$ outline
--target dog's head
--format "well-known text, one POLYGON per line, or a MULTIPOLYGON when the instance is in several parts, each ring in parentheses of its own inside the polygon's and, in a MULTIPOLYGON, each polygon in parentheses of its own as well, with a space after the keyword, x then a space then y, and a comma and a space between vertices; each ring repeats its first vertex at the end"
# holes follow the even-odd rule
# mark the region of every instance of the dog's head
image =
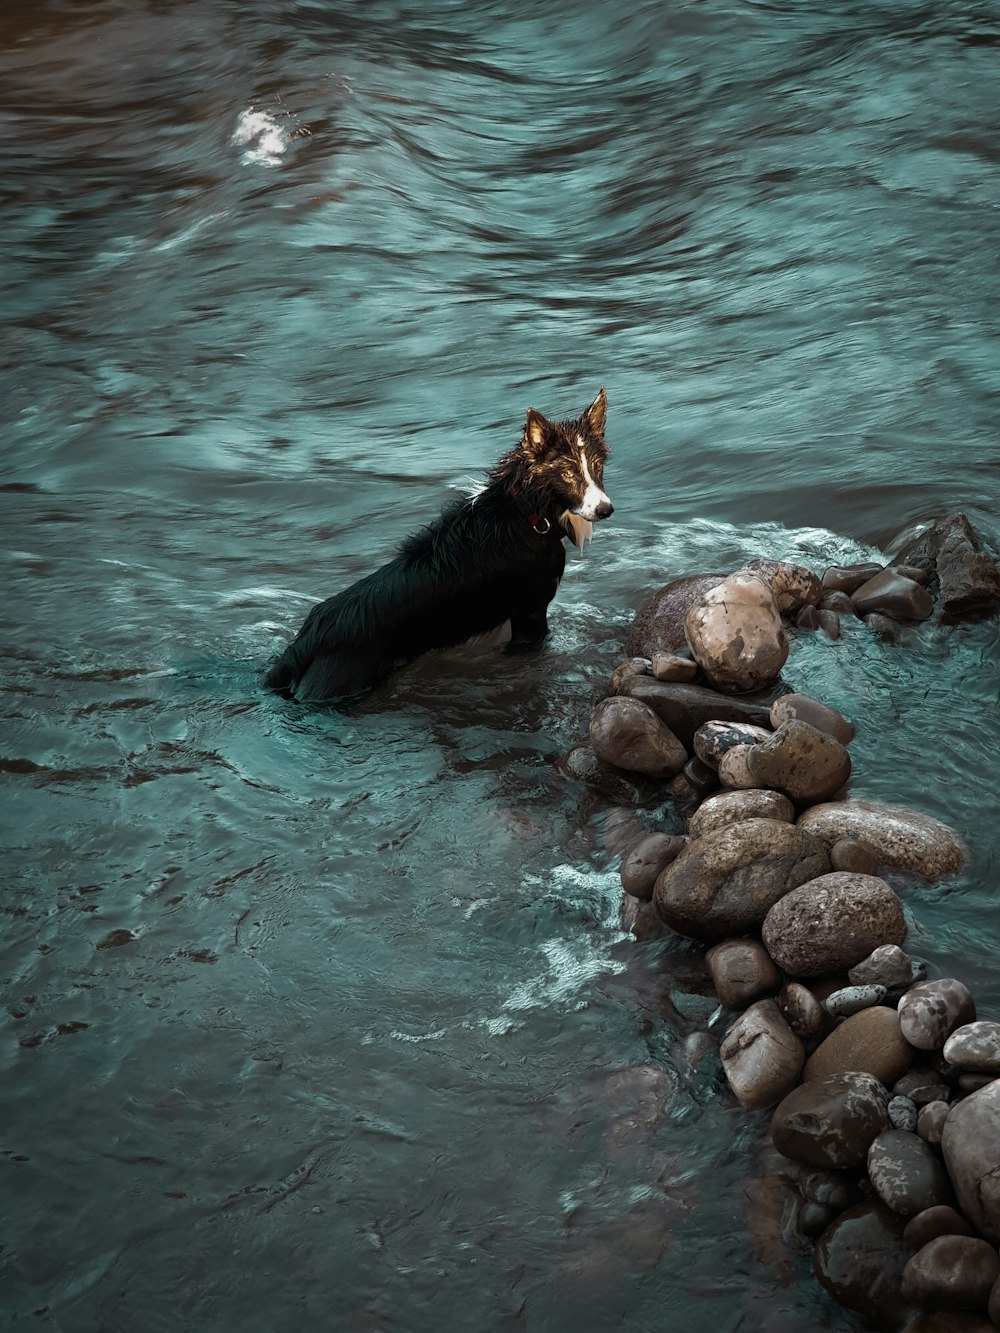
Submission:
POLYGON ((604 388, 577 421, 552 422, 534 409, 529 409, 520 448, 527 457, 531 484, 552 496, 556 508, 562 507, 566 527, 575 543, 580 547, 592 524, 611 515, 614 507, 603 487, 604 466, 609 450, 604 440, 607 406, 606 394, 604 388))

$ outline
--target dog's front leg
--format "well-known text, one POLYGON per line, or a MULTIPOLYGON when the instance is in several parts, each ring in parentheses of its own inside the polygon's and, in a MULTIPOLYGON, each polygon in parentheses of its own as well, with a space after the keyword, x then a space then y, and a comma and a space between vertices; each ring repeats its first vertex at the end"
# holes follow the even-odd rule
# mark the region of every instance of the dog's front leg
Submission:
POLYGON ((511 613, 511 639, 505 648, 509 652, 520 652, 536 650, 541 647, 548 633, 547 612, 548 602, 526 609, 520 609, 511 613))

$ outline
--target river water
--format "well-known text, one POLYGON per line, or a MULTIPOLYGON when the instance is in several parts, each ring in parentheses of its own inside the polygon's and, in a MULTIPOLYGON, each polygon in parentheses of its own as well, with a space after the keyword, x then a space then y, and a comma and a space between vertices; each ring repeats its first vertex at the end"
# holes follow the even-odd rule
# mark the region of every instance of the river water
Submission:
MULTIPOLYGON (((349 1333, 860 1329, 813 1282, 807 1256, 747 1236, 748 1191, 766 1121, 736 1108, 711 1066, 684 1059, 685 1036, 725 1025, 704 993, 699 951, 677 938, 639 945, 618 931, 617 813, 558 775, 555 759, 580 739, 636 604, 667 579, 766 555, 824 564, 869 557, 909 523, 961 507, 990 544, 1000 537, 997 13, 989 4, 717 0, 609 5, 205 0, 6 0, 0 11, 0 164, 4 552, 3 731, 3 1307, 11 1323, 73 1331, 346 1329, 349 1333), (609 398, 607 486, 617 511, 568 569, 542 655, 509 659, 484 646, 417 663, 351 716, 293 706, 260 690, 257 674, 313 603, 366 572, 517 439, 527 407, 575 416, 605 384, 609 398)), ((998 1014, 998 633, 993 622, 943 631, 925 626, 894 650, 852 625, 838 643, 803 634, 784 674, 856 720, 854 794, 901 801, 950 821, 974 847, 969 872, 946 885, 903 884, 914 951, 973 986, 985 1015, 998 1014)), ((670 809, 645 814, 646 827, 673 827, 670 809)))

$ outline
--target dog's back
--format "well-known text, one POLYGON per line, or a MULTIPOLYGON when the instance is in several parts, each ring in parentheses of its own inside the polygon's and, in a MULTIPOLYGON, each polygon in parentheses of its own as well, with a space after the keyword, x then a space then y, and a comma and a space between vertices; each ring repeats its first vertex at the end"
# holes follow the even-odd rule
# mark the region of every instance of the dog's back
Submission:
POLYGON ((566 483, 574 456, 570 451, 561 470, 553 466, 556 439, 565 444, 566 427, 572 427, 580 496, 589 484, 590 522, 612 509, 602 490, 603 505, 592 496, 603 467, 604 391, 578 422, 552 424, 530 412, 525 437, 517 449, 504 457, 479 495, 452 505, 436 521, 404 542, 395 558, 378 570, 310 610, 297 637, 265 674, 264 684, 305 702, 347 703, 375 687, 401 666, 432 649, 453 646, 511 621, 513 648, 536 647, 547 633, 546 607, 554 596, 565 565, 562 518, 575 500, 566 483), (585 461, 584 447, 590 447, 590 462, 585 461), (540 434, 549 447, 540 449, 540 434))

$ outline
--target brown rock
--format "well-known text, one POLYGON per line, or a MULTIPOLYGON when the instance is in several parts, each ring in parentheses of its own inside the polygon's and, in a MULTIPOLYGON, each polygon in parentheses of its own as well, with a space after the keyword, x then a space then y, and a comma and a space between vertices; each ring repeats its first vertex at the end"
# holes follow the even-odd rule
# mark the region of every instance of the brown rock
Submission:
POLYGON ((580 745, 569 751, 559 762, 560 769, 568 776, 582 781, 617 804, 647 805, 662 799, 664 790, 662 783, 643 774, 630 774, 601 760, 590 745, 580 745))
POLYGON ((975 617, 991 610, 1000 602, 1000 573, 995 562, 983 551, 981 542, 965 514, 953 513, 936 521, 922 533, 898 546, 895 558, 901 563, 912 564, 929 572, 928 588, 938 599, 943 620, 951 622, 975 617))
POLYGON ((781 987, 781 975, 761 943, 752 939, 728 939, 708 949, 705 959, 713 985, 721 1003, 728 1009, 742 1010, 761 997, 775 992, 781 987))
POLYGON ((716 829, 752 818, 768 818, 790 823, 794 822, 795 812, 791 802, 781 793, 764 789, 721 791, 707 798, 691 818, 689 824, 691 837, 699 837, 716 829))
POLYGON ((834 709, 802 694, 790 693, 779 697, 772 705, 770 715, 772 726, 776 729, 786 722, 796 720, 804 722, 839 741, 843 745, 847 745, 854 737, 854 726, 834 709))
POLYGON ((590 743, 600 759, 619 768, 656 777, 670 777, 682 769, 689 758, 686 749, 671 731, 647 705, 634 698, 618 695, 602 700, 594 710, 590 724, 590 743))
POLYGON ((646 703, 689 750, 692 746, 694 734, 704 723, 714 720, 741 722, 768 728, 772 697, 758 698, 722 694, 705 686, 659 681, 652 677, 634 676, 624 682, 621 693, 646 703))
POLYGON ((658 680, 669 682, 688 682, 694 679, 698 671, 697 665, 691 658, 672 653, 656 653, 651 662, 651 674, 658 680))
POLYGON ((798 982, 789 982, 778 995, 779 1010, 792 1030, 799 1036, 805 1039, 811 1039, 819 1036, 831 1023, 820 1002, 810 990, 798 982))
POLYGON ((626 651, 631 655, 651 658, 658 653, 676 654, 678 650, 686 647, 684 623, 687 612, 695 601, 723 580, 724 574, 703 574, 684 577, 673 581, 661 588, 639 608, 628 634, 626 651))
POLYGON ((914 1052, 901 1035, 896 1012, 888 1007, 876 1006, 862 1011, 846 1019, 831 1032, 807 1060, 803 1073, 803 1081, 810 1082, 846 1070, 867 1071, 889 1088, 910 1067, 914 1052))
POLYGON ((955 1208, 945 1204, 941 1204, 928 1207, 911 1217, 904 1231, 904 1239, 917 1251, 932 1240, 945 1235, 954 1235, 975 1236, 974 1230, 955 1208))
POLYGON ((616 694, 625 680, 632 676, 649 674, 651 666, 650 660, 646 658, 632 657, 625 660, 615 667, 610 678, 609 687, 612 694, 616 694))
POLYGON ((765 1109, 780 1100, 796 1083, 804 1057, 804 1049, 800 1040, 791 1031, 782 1018, 773 1000, 761 1000, 751 1006, 738 1018, 720 1046, 721 1062, 733 1092, 741 1103, 749 1109, 765 1109))
POLYGON ((841 623, 839 614, 834 610, 827 608, 820 608, 817 613, 820 627, 828 638, 835 641, 841 639, 841 623))
POLYGON ((762 930, 763 943, 777 964, 794 977, 818 977, 843 972, 868 957, 877 945, 901 942, 907 932, 900 901, 886 882, 878 877, 833 871, 788 891, 769 909, 762 930))
POLYGON ((975 1019, 975 1003, 971 994, 964 984, 953 978, 943 978, 918 983, 910 987, 900 1000, 898 1008, 901 1030, 911 1045, 923 1050, 940 1050, 955 1029, 975 1019))
POLYGON ((687 839, 682 836, 673 836, 657 832, 644 837, 623 859, 620 874, 623 889, 627 893, 644 900, 651 899, 656 878, 679 854, 687 844, 687 839))
POLYGON ((915 872, 931 879, 957 873, 968 860, 968 849, 956 832, 940 821, 918 812, 901 807, 863 800, 826 803, 812 807, 800 816, 799 826, 808 830, 830 847, 841 838, 854 838, 867 843, 875 850, 881 865, 915 872))
POLYGON ((727 788, 734 790, 750 790, 758 788, 756 779, 751 773, 749 767, 749 754, 753 747, 749 745, 739 745, 727 750, 720 758, 717 772, 720 783, 727 788))
POLYGON ((887 1111, 888 1093, 884 1085, 867 1073, 847 1071, 802 1085, 789 1092, 776 1108, 771 1121, 771 1138, 779 1152, 795 1161, 822 1168, 844 1169, 865 1163, 870 1145, 889 1125, 887 1111))
POLYGON ((824 572, 821 582, 826 595, 837 592, 848 596, 881 571, 884 566, 871 562, 841 566, 830 566, 824 572))
POLYGON ((777 679, 788 655, 788 643, 776 602, 768 586, 756 577, 735 573, 701 596, 690 608, 685 619, 685 633, 694 658, 714 687, 723 691, 742 693, 756 690, 777 679))
POLYGON ((747 563, 740 572, 758 578, 766 584, 774 597, 780 612, 784 615, 792 615, 806 606, 816 606, 823 596, 823 586, 819 577, 804 566, 782 561, 757 559, 747 563))
POLYGON ((819 606, 820 611, 830 611, 836 614, 849 616, 854 619, 856 615, 854 605, 849 595, 842 591, 831 591, 825 594, 819 606))
POLYGON ((871 875, 876 874, 879 867, 879 858, 874 849, 860 840, 849 838, 841 838, 834 843, 830 852, 832 869, 871 875))
POLYGON ((994 1243, 1000 1242, 1000 1082, 995 1081, 959 1101, 951 1110, 944 1125, 941 1147, 945 1163, 959 1202, 960 1210, 978 1231, 994 1243))
POLYGON ((908 1309, 901 1296, 902 1274, 911 1252, 902 1238, 903 1221, 877 1201, 867 1200, 849 1209, 832 1223, 819 1239, 814 1256, 814 1267, 821 1284, 845 1307, 861 1314, 866 1321, 878 1328, 893 1331, 901 1329, 908 1309))
POLYGON ((845 747, 832 737, 805 722, 793 719, 782 723, 771 738, 753 746, 747 757, 747 766, 758 785, 781 790, 798 804, 810 805, 830 798, 846 783, 851 771, 851 759, 845 747))
POLYGON ((904 1299, 917 1306, 948 1310, 981 1310, 986 1308, 992 1287, 1000 1275, 1000 1260, 995 1249, 984 1240, 964 1235, 944 1235, 927 1242, 908 1262, 903 1272, 902 1289, 904 1299))
POLYGON ((859 616, 876 613, 907 621, 922 621, 927 619, 935 609, 933 599, 924 588, 910 579, 901 576, 888 569, 884 569, 852 593, 852 601, 859 616))

